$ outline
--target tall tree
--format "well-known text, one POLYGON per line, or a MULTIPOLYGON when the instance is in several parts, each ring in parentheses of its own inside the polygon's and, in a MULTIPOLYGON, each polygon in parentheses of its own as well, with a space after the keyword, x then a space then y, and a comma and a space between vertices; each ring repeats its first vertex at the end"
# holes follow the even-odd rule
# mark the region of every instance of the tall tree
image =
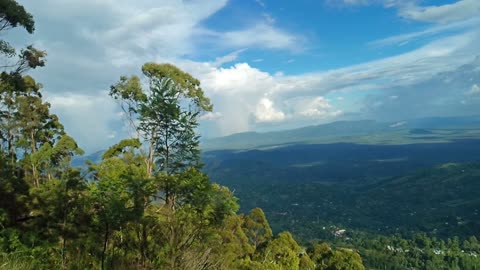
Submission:
MULTIPOLYGON (((39 87, 31 77, 22 75, 25 71, 44 65, 46 53, 29 46, 17 53, 16 49, 6 40, 0 38, 0 58, 5 65, 0 67, 0 159, 2 184, 0 190, 5 201, 2 200, 0 207, 8 210, 11 222, 24 215, 25 203, 28 191, 27 183, 24 180, 24 172, 17 163, 18 148, 22 141, 20 136, 19 127, 19 116, 21 100, 28 96, 33 96, 37 95, 39 87), (18 60, 14 60, 16 56, 18 60)), ((16 27, 21 27, 31 34, 35 30, 33 16, 14 0, 0 0, 0 34, 16 27)))
MULTIPOLYGON (((119 82, 111 87, 110 95, 119 101, 132 127, 148 146, 148 153, 146 161, 147 167, 147 174, 150 178, 154 174, 162 173, 166 175, 171 175, 182 171, 190 167, 200 167, 199 153, 199 139, 195 131, 198 125, 198 119, 201 113, 213 110, 209 99, 205 96, 200 86, 200 82, 189 74, 170 64, 146 63, 142 68, 142 72, 146 81, 147 89, 143 87, 140 78, 136 76, 122 77, 119 82)), ((171 207, 175 207, 175 200, 174 187, 167 182, 164 189, 166 204, 171 207)))

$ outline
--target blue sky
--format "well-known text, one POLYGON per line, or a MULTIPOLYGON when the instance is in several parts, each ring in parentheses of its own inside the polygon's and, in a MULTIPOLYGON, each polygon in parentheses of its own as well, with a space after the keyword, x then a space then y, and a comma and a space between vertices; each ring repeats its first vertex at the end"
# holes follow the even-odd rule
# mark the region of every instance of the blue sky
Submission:
POLYGON ((18 0, 35 16, 37 31, 31 37, 18 30, 10 34, 19 46, 31 43, 49 52, 47 66, 33 74, 44 86, 45 97, 52 105, 52 110, 60 116, 67 129, 87 151, 102 149, 127 136, 118 106, 108 96, 109 86, 117 81, 120 75, 139 73, 141 65, 147 61, 170 62, 189 72, 200 80, 206 93, 213 101, 216 110, 202 117, 200 132, 206 137, 222 136, 238 132, 277 130, 347 119, 376 119, 382 121, 401 121, 416 117, 478 114, 480 100, 480 42, 480 0, 262 0, 135 0, 18 0))

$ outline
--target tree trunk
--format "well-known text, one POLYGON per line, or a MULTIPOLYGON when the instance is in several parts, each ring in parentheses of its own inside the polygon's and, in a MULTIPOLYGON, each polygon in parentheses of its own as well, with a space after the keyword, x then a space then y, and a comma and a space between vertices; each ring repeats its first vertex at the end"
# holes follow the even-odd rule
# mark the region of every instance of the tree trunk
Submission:
POLYGON ((107 249, 108 242, 109 232, 108 222, 105 227, 104 241, 103 245, 103 249, 101 259, 101 268, 102 270, 106 269, 104 267, 105 258, 107 249))
POLYGON ((142 267, 144 267, 146 266, 147 254, 147 235, 148 237, 147 233, 146 226, 143 222, 142 224, 142 235, 140 248, 141 250, 141 261, 142 267))
POLYGON ((176 236, 174 225, 170 224, 170 237, 169 241, 170 247, 169 255, 170 263, 170 269, 175 270, 176 264, 176 256, 177 256, 175 240, 176 236))
POLYGON ((151 136, 149 144, 149 153, 147 163, 147 177, 150 178, 152 177, 154 162, 154 146, 155 142, 154 138, 155 130, 152 130, 151 136))
MULTIPOLYGON (((30 137, 31 143, 30 141, 31 154, 34 154, 36 151, 36 144, 34 136, 34 130, 30 131, 30 137)), ((39 181, 38 177, 37 168, 33 163, 32 165, 32 176, 34 180, 34 185, 37 187, 39 187, 39 181)))

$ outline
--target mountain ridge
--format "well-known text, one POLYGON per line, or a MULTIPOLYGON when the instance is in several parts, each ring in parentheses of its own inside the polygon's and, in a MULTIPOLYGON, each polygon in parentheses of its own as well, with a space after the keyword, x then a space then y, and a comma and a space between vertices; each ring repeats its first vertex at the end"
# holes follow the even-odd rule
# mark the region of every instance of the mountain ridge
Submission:
POLYGON ((382 122, 374 120, 355 120, 351 121, 345 120, 287 130, 264 132, 244 132, 221 137, 204 140, 201 145, 203 151, 218 150, 241 150, 280 145, 297 144, 334 143, 338 142, 394 144, 398 143, 421 142, 424 138, 426 142, 433 139, 434 142, 468 138, 480 138, 480 116, 447 117, 437 117, 423 118, 386 122, 382 122), (423 129, 426 131, 424 135, 437 135, 423 138, 417 133, 410 133, 414 129, 423 129), (468 131, 475 131, 475 134, 459 134, 459 132, 468 133, 468 131), (447 133, 448 129, 453 133, 447 133), (435 130, 441 131, 436 133, 435 130))

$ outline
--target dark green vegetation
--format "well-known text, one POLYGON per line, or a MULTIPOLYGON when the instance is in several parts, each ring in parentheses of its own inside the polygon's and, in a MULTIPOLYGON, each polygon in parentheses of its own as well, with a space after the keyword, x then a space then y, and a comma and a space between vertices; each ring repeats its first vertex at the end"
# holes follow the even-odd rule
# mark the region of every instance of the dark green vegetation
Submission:
MULTIPOLYGON (((239 198, 243 211, 257 206, 263 208, 271 223, 273 231, 289 230, 305 244, 320 239, 340 248, 353 248, 359 251, 367 269, 480 269, 480 249, 475 237, 480 237, 480 200, 478 196, 480 187, 480 140, 472 139, 440 143, 390 144, 358 144, 348 143, 287 145, 247 150, 227 150, 209 151, 204 154, 205 169, 213 179, 231 188, 239 198)), ((419 127, 408 131, 416 136, 432 135, 431 129, 419 127)), ((464 121, 453 128, 465 131, 472 127, 473 121, 464 121)))
MULTIPOLYGON (((187 270, 202 269, 364 269, 361 257, 354 249, 333 249, 326 244, 313 245, 307 250, 301 247, 289 232, 273 233, 262 210, 256 207, 247 214, 237 214, 239 207, 237 200, 228 188, 210 182, 208 176, 201 172, 199 138, 195 132, 200 114, 212 109, 210 102, 204 95, 198 80, 170 64, 147 63, 142 68, 143 78, 122 76, 119 82, 111 87, 110 95, 120 103, 135 137, 120 141, 101 154, 96 163, 90 162, 84 172, 71 166, 72 158, 83 153, 73 138, 67 135, 57 116, 49 112, 50 105, 42 100, 41 85, 24 72, 44 64, 45 53, 29 47, 18 54, 6 41, 0 41, 0 56, 12 65, 5 66, 0 79, 0 269, 183 269, 187 270)), ((0 32, 20 25, 30 33, 34 30, 33 17, 13 0, 0 0, 0 32)))
POLYGON ((291 229, 295 234, 307 239, 311 237, 325 238, 322 226, 334 225, 385 233, 396 233, 427 232, 440 237, 455 236, 467 237, 480 231, 480 223, 478 219, 480 208, 478 193, 480 186, 480 164, 455 165, 451 164, 428 170, 422 170, 406 176, 389 178, 375 181, 356 182, 302 181, 276 181, 242 184, 229 184, 241 201, 242 206, 246 209, 255 205, 263 207, 270 218, 275 229, 291 229), (298 225, 290 226, 293 222, 298 225))
POLYGON ((473 236, 463 240, 457 237, 453 237, 448 239, 439 239, 434 237, 430 237, 425 234, 415 234, 407 239, 403 238, 399 235, 387 236, 383 236, 359 232, 351 232, 345 237, 332 240, 338 246, 350 247, 355 246, 363 256, 364 262, 368 269, 390 269, 394 270, 409 269, 425 269, 432 270, 455 269, 480 269, 480 242, 473 236))

